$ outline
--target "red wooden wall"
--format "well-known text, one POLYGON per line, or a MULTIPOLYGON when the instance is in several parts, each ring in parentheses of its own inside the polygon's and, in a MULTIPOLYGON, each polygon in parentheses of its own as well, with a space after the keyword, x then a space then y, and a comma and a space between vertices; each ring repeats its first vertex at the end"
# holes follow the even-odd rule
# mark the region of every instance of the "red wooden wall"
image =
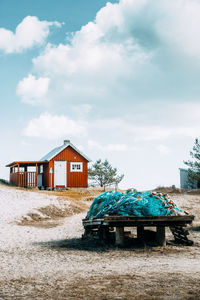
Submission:
POLYGON ((10 183, 13 185, 18 186, 18 173, 10 173, 10 183))
MULTIPOLYGON (((44 164, 43 167, 43 177, 42 181, 43 181, 42 183, 44 187, 51 187, 51 183, 49 179, 50 179, 49 176, 50 175, 49 172, 49 164, 44 164)), ((53 188, 53 185, 52 186, 53 188)))
POLYGON ((50 175, 49 173, 51 167, 53 170, 52 183, 52 187, 54 187, 54 161, 67 161, 67 187, 88 187, 88 175, 87 160, 84 158, 77 152, 72 148, 70 146, 66 148, 63 151, 58 154, 51 160, 50 160, 48 165, 44 166, 43 181, 43 185, 47 187, 51 187, 50 175), (81 172, 70 172, 70 162, 82 162, 83 164, 83 171, 81 172))
POLYGON ((37 185, 37 173, 35 172, 18 172, 16 173, 10 173, 10 183, 13 185, 21 187, 36 187, 37 185))

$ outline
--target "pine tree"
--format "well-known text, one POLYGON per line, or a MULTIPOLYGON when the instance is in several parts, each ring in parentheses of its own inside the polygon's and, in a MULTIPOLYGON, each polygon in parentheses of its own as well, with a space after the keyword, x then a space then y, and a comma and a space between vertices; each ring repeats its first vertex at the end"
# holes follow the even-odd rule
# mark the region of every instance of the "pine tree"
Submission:
POLYGON ((200 143, 198 139, 196 137, 193 148, 191 149, 194 151, 190 151, 190 155, 192 158, 192 160, 184 161, 185 164, 189 167, 188 170, 188 179, 190 184, 192 185, 194 182, 195 181, 200 181, 200 143))
POLYGON ((121 181, 124 177, 124 175, 118 175, 117 172, 117 168, 113 168, 110 164, 107 159, 104 162, 99 159, 93 164, 91 168, 88 169, 88 173, 89 179, 96 185, 100 185, 98 186, 104 187, 104 191, 105 189, 105 187, 110 185, 115 184, 116 187, 121 181))

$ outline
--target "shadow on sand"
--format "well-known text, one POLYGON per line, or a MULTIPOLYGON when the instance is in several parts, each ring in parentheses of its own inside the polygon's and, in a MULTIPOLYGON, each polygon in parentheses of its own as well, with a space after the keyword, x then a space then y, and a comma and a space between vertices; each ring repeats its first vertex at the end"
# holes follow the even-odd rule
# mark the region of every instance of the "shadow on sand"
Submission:
POLYGON ((193 226, 189 228, 187 228, 191 231, 198 231, 196 232, 200 231, 200 226, 193 226))
POLYGON ((82 251, 101 252, 105 252, 109 250, 123 248, 123 250, 131 250, 129 249, 135 250, 144 249, 149 246, 151 247, 155 246, 155 243, 147 242, 138 240, 137 238, 127 239, 125 245, 121 247, 115 245, 114 241, 112 241, 108 244, 102 241, 94 239, 70 238, 72 239, 54 240, 45 242, 33 243, 33 245, 37 245, 57 250, 73 250, 82 251))
POLYGON ((44 247, 51 248, 57 250, 61 250, 61 249, 65 250, 69 250, 88 251, 96 251, 94 252, 102 251, 100 252, 105 251, 110 248, 113 248, 113 246, 104 244, 99 241, 89 240, 85 240, 81 238, 71 238, 67 239, 59 240, 55 240, 44 242, 34 243, 34 245, 39 245, 44 247))

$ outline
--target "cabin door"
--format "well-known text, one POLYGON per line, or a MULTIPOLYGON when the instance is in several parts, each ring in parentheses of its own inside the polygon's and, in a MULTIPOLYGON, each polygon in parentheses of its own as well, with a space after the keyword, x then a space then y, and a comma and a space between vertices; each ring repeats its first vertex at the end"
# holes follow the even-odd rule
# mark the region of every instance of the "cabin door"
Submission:
POLYGON ((66 168, 67 162, 65 161, 54 161, 54 187, 66 187, 67 185, 67 173, 66 168))

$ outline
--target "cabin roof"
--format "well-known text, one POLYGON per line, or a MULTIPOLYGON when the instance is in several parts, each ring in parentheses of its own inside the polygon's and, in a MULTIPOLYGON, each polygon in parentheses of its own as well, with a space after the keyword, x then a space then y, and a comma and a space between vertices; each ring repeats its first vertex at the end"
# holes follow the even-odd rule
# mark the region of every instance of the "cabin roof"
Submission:
POLYGON ((79 150, 69 141, 64 141, 64 144, 60 146, 55 148, 48 153, 44 156, 42 157, 40 161, 49 161, 62 151, 66 148, 70 146, 72 148, 77 152, 89 162, 92 160, 90 159, 84 154, 79 150))

